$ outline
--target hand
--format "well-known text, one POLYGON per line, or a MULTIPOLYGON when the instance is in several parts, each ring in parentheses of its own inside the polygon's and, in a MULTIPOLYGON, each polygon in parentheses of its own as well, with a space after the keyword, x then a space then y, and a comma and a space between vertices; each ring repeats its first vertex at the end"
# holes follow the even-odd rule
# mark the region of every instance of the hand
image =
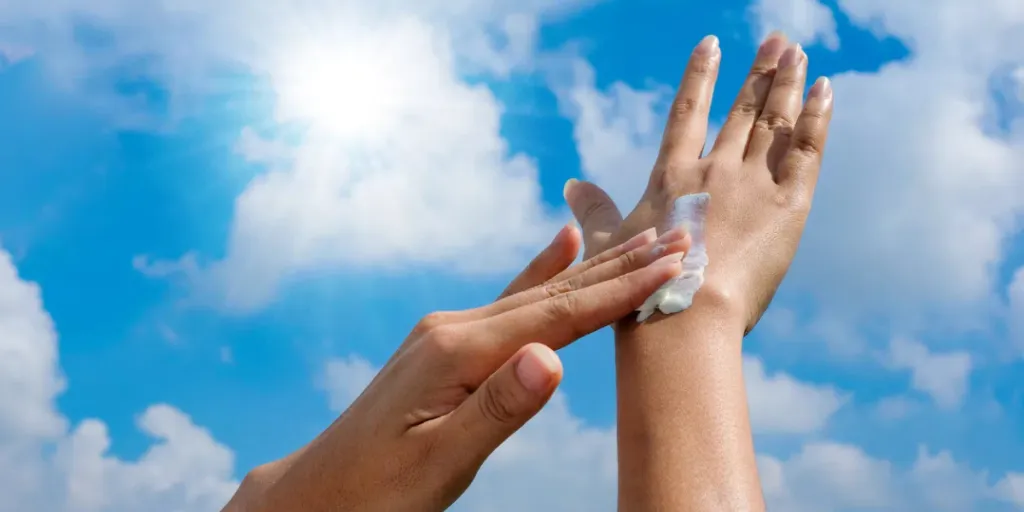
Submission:
POLYGON ((681 272, 679 262, 690 241, 677 229, 655 243, 653 233, 644 233, 581 264, 567 269, 579 250, 580 234, 569 226, 557 236, 554 243, 531 263, 496 302, 474 310, 434 313, 423 318, 361 396, 317 439, 291 456, 253 471, 226 510, 301 510, 311 512, 332 510, 401 511, 444 510, 463 493, 488 455, 543 407, 562 379, 562 366, 554 351, 629 314, 666 281, 681 272))
POLYGON ((705 226, 709 258, 705 282, 694 301, 713 304, 737 315, 748 333, 759 320, 787 271, 797 248, 813 198, 833 107, 833 95, 829 81, 823 77, 812 86, 805 105, 802 98, 806 80, 807 58, 799 45, 788 43, 784 35, 773 34, 761 45, 753 65, 711 152, 701 158, 708 130, 708 117, 721 57, 717 39, 710 35, 698 46, 690 60, 669 117, 660 152, 641 201, 624 221, 608 195, 592 183, 569 181, 564 194, 584 232, 585 258, 651 227, 662 228, 676 198, 701 191, 712 194, 705 226))

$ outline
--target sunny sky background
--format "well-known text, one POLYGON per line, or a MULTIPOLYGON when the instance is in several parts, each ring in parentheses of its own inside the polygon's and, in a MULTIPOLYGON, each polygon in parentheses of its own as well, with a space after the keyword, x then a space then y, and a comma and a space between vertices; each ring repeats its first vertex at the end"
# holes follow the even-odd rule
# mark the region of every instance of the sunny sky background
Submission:
MULTIPOLYGON (((692 47, 709 32, 720 36, 724 59, 711 122, 722 120, 764 34, 782 28, 807 47, 811 74, 833 78, 837 110, 816 201, 796 263, 764 320, 747 341, 745 367, 763 483, 772 510, 784 511, 1024 511, 1024 362, 1024 255, 1024 3, 1014 0, 771 0, 704 2, 657 0, 272 0, 262 1, 0 0, 0 511, 209 511, 219 509, 249 468, 293 451, 325 427, 359 392, 424 313, 483 305, 571 218, 560 194, 566 179, 580 176, 606 187, 625 211, 639 198, 655 154, 666 109, 692 47)), ((562 351, 566 380, 547 410, 495 454, 456 509, 466 511, 615 509, 614 383, 611 335, 604 330, 562 351)))

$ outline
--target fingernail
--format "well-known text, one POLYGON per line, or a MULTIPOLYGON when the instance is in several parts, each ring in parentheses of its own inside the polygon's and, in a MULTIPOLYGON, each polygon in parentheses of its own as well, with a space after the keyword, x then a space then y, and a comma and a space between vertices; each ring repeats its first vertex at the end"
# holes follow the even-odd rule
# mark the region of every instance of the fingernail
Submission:
POLYGON ((668 246, 674 243, 684 239, 686 235, 685 231, 679 228, 675 228, 665 233, 657 239, 655 247, 651 251, 651 255, 654 257, 658 257, 665 253, 668 249, 668 246))
POLYGON ((762 57, 771 55, 775 55, 782 51, 786 42, 785 36, 780 32, 775 31, 771 33, 765 40, 760 47, 758 55, 762 57))
POLYGON ((569 178, 564 185, 563 190, 563 196, 568 202, 568 194, 570 190, 578 181, 578 180, 574 178, 569 178))
POLYGON ((656 240, 659 245, 666 245, 682 240, 686 234, 684 230, 680 228, 674 228, 664 233, 656 240))
POLYGON ((833 95, 831 81, 826 77, 819 77, 816 81, 808 93, 808 99, 813 99, 820 98, 827 102, 831 100, 833 95))
POLYGON ((679 264, 685 256, 685 253, 679 252, 664 256, 657 260, 652 266, 668 266, 679 265, 679 264))
POLYGON ((719 39, 713 35, 708 35, 698 44, 694 52, 696 55, 709 56, 716 54, 719 50, 719 39))
POLYGON ((801 45, 799 44, 795 44, 788 47, 780 58, 779 67, 784 69, 786 68, 795 67, 802 63, 804 56, 801 45))
POLYGON ((558 372, 559 363, 553 352, 549 350, 534 350, 526 351, 516 365, 516 376, 520 383, 528 390, 535 393, 543 393, 548 391, 553 375, 558 372))
POLYGON ((652 228, 637 235, 625 242, 622 247, 625 252, 631 251, 650 243, 656 237, 653 228, 652 228))

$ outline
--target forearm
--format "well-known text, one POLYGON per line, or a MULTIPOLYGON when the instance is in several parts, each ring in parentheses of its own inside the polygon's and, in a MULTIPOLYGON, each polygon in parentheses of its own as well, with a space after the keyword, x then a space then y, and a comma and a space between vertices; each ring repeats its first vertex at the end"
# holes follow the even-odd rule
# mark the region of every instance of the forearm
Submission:
POLYGON ((742 371, 742 341, 744 330, 743 318, 724 307, 698 300, 690 310, 668 317, 656 316, 640 326, 629 319, 618 326, 616 334, 616 359, 618 390, 619 507, 623 511, 753 511, 765 509, 757 474, 742 371))

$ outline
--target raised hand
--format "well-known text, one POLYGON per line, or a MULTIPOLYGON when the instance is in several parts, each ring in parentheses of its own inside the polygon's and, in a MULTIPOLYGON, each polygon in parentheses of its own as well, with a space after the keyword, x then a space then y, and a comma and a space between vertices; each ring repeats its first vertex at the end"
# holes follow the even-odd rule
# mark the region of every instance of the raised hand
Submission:
POLYGON ((748 332, 757 323, 787 271, 798 245, 813 198, 833 107, 831 83, 825 78, 818 79, 803 102, 808 60, 800 45, 789 44, 783 34, 773 34, 761 45, 748 76, 711 151, 702 158, 708 127, 708 116, 722 56, 715 36, 705 38, 693 53, 671 109, 660 152, 640 203, 624 220, 606 193, 590 182, 568 182, 565 197, 584 231, 585 258, 651 227, 662 229, 675 198, 700 191, 711 193, 706 229, 709 258, 705 283, 695 299, 729 310, 742 317, 748 332))

